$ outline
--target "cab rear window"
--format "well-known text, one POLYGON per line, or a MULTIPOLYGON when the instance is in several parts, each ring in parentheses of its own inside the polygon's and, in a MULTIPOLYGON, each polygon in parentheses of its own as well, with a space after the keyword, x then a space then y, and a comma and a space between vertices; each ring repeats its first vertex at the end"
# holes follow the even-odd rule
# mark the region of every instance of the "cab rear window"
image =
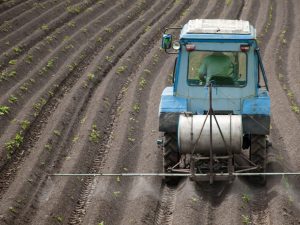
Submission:
POLYGON ((199 86, 203 86, 211 82, 216 86, 221 86, 244 87, 247 82, 247 57, 246 53, 242 52, 212 51, 193 51, 189 53, 188 80, 188 85, 199 86))

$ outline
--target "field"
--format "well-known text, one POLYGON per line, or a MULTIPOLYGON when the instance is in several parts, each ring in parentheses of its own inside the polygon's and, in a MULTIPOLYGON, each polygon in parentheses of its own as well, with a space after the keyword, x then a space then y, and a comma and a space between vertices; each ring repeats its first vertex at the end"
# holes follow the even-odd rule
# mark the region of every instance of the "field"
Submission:
POLYGON ((0 224, 79 224, 108 225, 147 224, 151 225, 210 224, 260 224, 265 225, 300 224, 300 205, 299 178, 290 176, 269 179, 265 187, 254 186, 242 179, 236 179, 232 185, 198 185, 188 180, 183 180, 176 186, 166 186, 159 177, 143 178, 105 177, 48 177, 53 173, 141 172, 162 172, 162 154, 155 141, 162 135, 158 131, 158 110, 161 92, 170 82, 175 56, 167 55, 159 48, 163 27, 184 25, 189 19, 202 18, 248 19, 257 29, 257 33, 269 82, 272 103, 271 140, 273 144, 269 152, 269 171, 300 171, 300 165, 300 35, 300 5, 298 0, 158 0, 67 0, 1 0, 0 5, 0 224))

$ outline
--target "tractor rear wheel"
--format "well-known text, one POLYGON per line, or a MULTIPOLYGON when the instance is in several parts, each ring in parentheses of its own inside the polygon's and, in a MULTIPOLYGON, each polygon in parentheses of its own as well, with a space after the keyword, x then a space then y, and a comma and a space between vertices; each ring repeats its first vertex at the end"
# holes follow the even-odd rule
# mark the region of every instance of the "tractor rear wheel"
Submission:
MULTIPOLYGON (((264 135, 253 135, 252 133, 251 137, 250 154, 250 160, 258 166, 258 168, 254 172, 264 173, 266 172, 267 158, 267 143, 266 136, 264 135)), ((251 181, 254 183, 260 184, 261 185, 265 185, 266 181, 266 176, 264 175, 259 175, 261 176, 256 176, 250 177, 251 181)))
MULTIPOLYGON (((177 144, 177 137, 176 133, 166 133, 164 134, 163 151, 163 165, 164 173, 171 173, 171 168, 178 163, 180 156, 179 158, 179 154, 177 144)), ((179 181, 178 177, 172 177, 166 176, 164 179, 165 183, 169 184, 173 184, 179 181)))

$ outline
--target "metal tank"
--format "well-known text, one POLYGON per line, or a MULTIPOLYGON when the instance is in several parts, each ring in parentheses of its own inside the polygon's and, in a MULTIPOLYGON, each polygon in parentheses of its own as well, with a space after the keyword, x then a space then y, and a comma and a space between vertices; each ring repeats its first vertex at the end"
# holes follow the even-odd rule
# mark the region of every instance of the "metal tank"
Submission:
MULTIPOLYGON (((210 117, 205 115, 187 115, 183 114, 179 116, 178 133, 178 145, 180 153, 183 154, 199 153, 203 155, 209 155, 210 145, 210 117), (202 130, 201 137, 200 135, 201 129, 202 130)), ((212 119, 212 138, 213 154, 227 154, 228 147, 233 153, 241 153, 243 132, 242 129, 242 115, 215 115, 223 135, 225 142, 223 141, 221 133, 213 116, 212 119)))

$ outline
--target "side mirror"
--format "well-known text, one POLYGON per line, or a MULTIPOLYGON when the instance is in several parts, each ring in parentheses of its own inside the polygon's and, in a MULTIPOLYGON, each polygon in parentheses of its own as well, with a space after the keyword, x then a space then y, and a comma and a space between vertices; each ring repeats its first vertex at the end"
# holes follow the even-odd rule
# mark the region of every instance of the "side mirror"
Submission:
POLYGON ((164 49, 170 49, 172 46, 172 35, 170 34, 163 34, 162 41, 162 46, 160 46, 164 49))

